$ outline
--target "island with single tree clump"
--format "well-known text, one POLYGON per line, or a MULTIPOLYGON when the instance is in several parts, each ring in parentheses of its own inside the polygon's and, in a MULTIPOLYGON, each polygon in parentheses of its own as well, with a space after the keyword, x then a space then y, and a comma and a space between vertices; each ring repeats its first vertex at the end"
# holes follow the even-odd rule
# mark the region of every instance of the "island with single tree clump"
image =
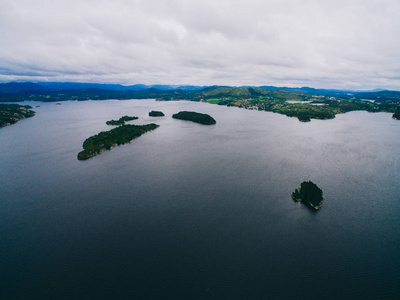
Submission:
POLYGON ((124 125, 120 126, 108 131, 104 131, 100 133, 90 137, 84 141, 83 146, 83 151, 79 152, 77 156, 78 160, 85 160, 97 155, 101 153, 105 150, 110 150, 116 145, 126 144, 130 142, 134 139, 149 131, 152 131, 160 126, 156 124, 153 123, 145 125, 124 125))
POLYGON ((154 117, 160 117, 165 116, 163 112, 159 111, 151 111, 150 113, 149 111, 149 116, 154 117))
POLYGON ((323 193, 321 189, 314 183, 310 181, 306 181, 301 183, 299 190, 297 189, 293 192, 291 197, 294 201, 304 203, 308 205, 315 210, 319 210, 322 206, 323 198, 323 193))
POLYGON ((138 119, 138 117, 134 116, 123 116, 118 120, 114 120, 106 121, 107 126, 108 125, 112 125, 117 126, 126 124, 125 123, 125 122, 138 119))
POLYGON ((212 125, 216 124, 216 121, 209 115, 195 112, 187 111, 182 111, 178 113, 173 115, 172 114, 172 118, 190 121, 205 125, 212 125))
POLYGON ((27 118, 35 116, 35 112, 29 109, 33 108, 32 107, 27 105, 24 106, 16 104, 10 104, 0 103, 0 127, 2 127, 13 124, 21 120, 27 118))

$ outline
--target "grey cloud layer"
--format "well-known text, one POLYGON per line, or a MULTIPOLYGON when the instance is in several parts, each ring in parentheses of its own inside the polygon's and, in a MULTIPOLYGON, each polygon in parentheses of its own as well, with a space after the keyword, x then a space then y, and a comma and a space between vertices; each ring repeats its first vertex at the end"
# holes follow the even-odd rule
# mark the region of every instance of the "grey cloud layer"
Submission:
POLYGON ((384 88, 400 89, 400 43, 397 39, 400 35, 400 1, 356 0, 259 0, 211 0, 173 0, 169 1, 155 0, 72 1, 0 0, 0 80, 93 81, 97 82, 183 84, 218 84, 241 85, 249 84, 310 85, 317 87, 384 88))

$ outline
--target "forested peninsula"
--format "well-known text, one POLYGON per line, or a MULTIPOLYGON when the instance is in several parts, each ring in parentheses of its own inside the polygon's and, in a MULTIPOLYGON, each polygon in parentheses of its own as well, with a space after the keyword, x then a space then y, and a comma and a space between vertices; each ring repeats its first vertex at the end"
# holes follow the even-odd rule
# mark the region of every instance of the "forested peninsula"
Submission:
POLYGON ((123 125, 108 131, 104 131, 90 137, 84 141, 83 146, 83 150, 79 152, 77 156, 78 160, 85 160, 97 155, 101 153, 105 150, 110 150, 115 146, 125 144, 130 142, 134 139, 149 131, 152 131, 160 126, 156 124, 153 123, 145 125, 123 125))
POLYGON ((398 108, 396 112, 393 114, 392 118, 398 120, 400 120, 400 108, 398 108))
POLYGON ((31 110, 32 108, 31 106, 27 105, 22 106, 17 104, 10 104, 0 103, 0 127, 2 127, 13 124, 21 120, 27 118, 35 116, 35 112, 31 110))

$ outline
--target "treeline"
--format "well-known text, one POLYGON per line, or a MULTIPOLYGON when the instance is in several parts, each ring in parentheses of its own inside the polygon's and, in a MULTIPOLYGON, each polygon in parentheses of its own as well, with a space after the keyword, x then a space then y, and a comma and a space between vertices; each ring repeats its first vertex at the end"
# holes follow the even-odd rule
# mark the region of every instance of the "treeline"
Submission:
POLYGON ((161 90, 153 88, 138 91, 126 90, 122 91, 95 89, 87 89, 56 92, 38 91, 31 94, 20 94, 14 93, 0 94, 0 98, 4 101, 19 101, 34 100, 39 101, 90 100, 120 99, 118 100, 133 99, 180 100, 205 101, 221 105, 234 106, 269 111, 284 114, 290 117, 296 117, 301 121, 309 121, 313 119, 329 119, 334 118, 336 114, 359 110, 371 112, 390 112, 395 113, 400 106, 400 92, 394 91, 387 91, 364 93, 338 93, 333 90, 331 96, 326 89, 323 94, 317 94, 318 90, 310 89, 299 89, 306 91, 304 92, 275 88, 210 86, 199 90, 161 90), (299 106, 298 104, 288 103, 288 101, 295 101, 303 103, 308 100, 310 104, 299 106), (311 104, 320 104, 320 106, 311 104))
POLYGON ((108 90, 96 88, 66 90, 56 91, 41 90, 9 93, 0 93, 0 100, 4 102, 35 101, 47 101, 80 100, 131 99, 146 99, 177 100, 184 99, 196 101, 212 99, 212 98, 225 99, 246 99, 262 97, 266 97, 272 100, 291 100, 302 101, 311 100, 313 96, 321 96, 327 98, 332 97, 344 99, 355 99, 360 100, 365 99, 374 100, 382 104, 389 103, 400 103, 400 92, 396 91, 365 92, 349 93, 342 93, 338 95, 337 91, 332 91, 330 95, 328 90, 321 93, 314 89, 307 89, 289 90, 284 88, 268 87, 239 87, 217 86, 210 86, 202 89, 190 90, 177 89, 167 90, 152 88, 141 90, 108 90))

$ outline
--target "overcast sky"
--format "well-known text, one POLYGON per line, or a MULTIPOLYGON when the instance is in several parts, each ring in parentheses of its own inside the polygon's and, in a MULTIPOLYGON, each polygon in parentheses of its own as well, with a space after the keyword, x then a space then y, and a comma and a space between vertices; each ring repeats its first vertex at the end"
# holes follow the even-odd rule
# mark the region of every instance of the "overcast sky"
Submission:
POLYGON ((400 90, 400 0, 108 0, 0 0, 0 81, 66 81, 135 84, 250 85, 309 86, 320 88, 340 88, 363 89, 384 88, 400 90))

